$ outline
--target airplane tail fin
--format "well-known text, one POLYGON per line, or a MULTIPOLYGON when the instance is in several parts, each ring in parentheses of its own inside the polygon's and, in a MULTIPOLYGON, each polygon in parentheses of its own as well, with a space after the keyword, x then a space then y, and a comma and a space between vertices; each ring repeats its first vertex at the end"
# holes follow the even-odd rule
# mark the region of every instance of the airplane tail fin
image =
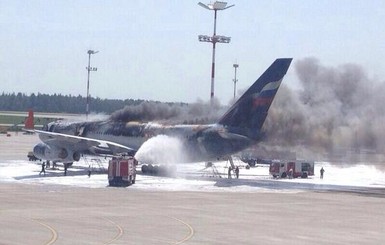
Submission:
POLYGON ((256 81, 235 103, 224 115, 219 121, 218 123, 227 127, 232 132, 245 135, 251 138, 256 139, 260 137, 260 131, 268 113, 271 104, 277 92, 282 80, 288 69, 293 58, 282 58, 280 59, 276 59, 273 63, 256 81))
POLYGON ((25 120, 25 124, 24 128, 29 130, 33 130, 34 128, 34 114, 32 109, 31 108, 28 112, 28 116, 25 120))

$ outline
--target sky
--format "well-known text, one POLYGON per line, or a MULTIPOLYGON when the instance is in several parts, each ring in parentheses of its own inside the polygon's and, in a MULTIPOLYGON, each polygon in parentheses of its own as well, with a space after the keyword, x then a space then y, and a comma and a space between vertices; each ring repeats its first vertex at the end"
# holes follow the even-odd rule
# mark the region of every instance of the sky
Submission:
MULTIPOLYGON (((104 99, 141 99, 168 102, 195 102, 199 100, 209 101, 210 95, 212 44, 198 42, 198 35, 213 35, 214 13, 199 6, 197 1, 186 0, 182 1, 149 0, 133 1, 67 0, 45 1, 0 0, 0 75, 1 92, 41 93, 86 96, 88 55, 87 50, 96 50, 100 52, 91 56, 91 67, 97 67, 97 72, 91 72, 90 83, 90 95, 104 99)), ((233 98, 234 62, 239 64, 237 75, 237 95, 248 88, 277 57, 292 57, 295 63, 309 57, 315 58, 325 66, 335 67, 352 63, 361 66, 371 80, 383 81, 385 74, 385 32, 382 26, 385 16, 385 0, 307 0, 281 0, 259 1, 236 0, 227 2, 236 6, 218 12, 217 25, 217 34, 231 37, 230 44, 217 44, 216 56, 215 95, 222 104, 228 104, 233 98)), ((299 79, 293 67, 289 71, 283 83, 292 88, 300 88, 299 79)))

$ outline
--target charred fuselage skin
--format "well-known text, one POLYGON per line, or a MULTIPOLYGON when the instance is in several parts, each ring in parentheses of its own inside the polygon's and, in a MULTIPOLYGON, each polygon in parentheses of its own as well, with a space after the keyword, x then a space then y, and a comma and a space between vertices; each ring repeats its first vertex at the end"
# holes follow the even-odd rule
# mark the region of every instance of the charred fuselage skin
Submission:
POLYGON ((183 159, 187 162, 208 161, 214 161, 231 154, 242 150, 250 146, 254 141, 244 136, 229 133, 226 128, 221 125, 214 124, 208 125, 165 125, 154 123, 120 122, 111 121, 99 121, 95 122, 68 123, 58 122, 51 123, 45 127, 47 131, 107 141, 115 142, 130 148, 136 151, 140 148, 143 143, 153 137, 160 135, 164 135, 178 139, 182 143, 185 156, 183 159))

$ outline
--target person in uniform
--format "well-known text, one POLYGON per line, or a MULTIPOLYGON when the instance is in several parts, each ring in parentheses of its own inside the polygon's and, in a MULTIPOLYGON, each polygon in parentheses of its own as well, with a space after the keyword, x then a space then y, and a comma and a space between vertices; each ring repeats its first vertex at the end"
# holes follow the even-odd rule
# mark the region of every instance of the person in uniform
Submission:
POLYGON ((237 165, 235 169, 236 178, 238 179, 239 177, 239 168, 237 165))
POLYGON ((325 170, 324 171, 323 167, 321 167, 320 172, 320 179, 323 179, 323 177, 325 170))
POLYGON ((43 172, 45 177, 45 162, 42 163, 42 168, 39 174, 40 176, 43 172))

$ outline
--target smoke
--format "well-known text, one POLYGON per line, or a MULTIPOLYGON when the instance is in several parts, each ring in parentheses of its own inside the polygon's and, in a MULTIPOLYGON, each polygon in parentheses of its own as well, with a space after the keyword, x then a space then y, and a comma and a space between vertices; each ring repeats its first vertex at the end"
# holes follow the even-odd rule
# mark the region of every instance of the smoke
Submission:
POLYGON ((192 104, 172 103, 166 103, 146 101, 138 105, 133 105, 127 106, 122 109, 115 112, 111 115, 111 120, 118 121, 143 121, 141 122, 155 121, 173 124, 196 124, 200 123, 203 124, 216 122, 223 113, 225 109, 220 104, 218 100, 214 99, 213 103, 206 103, 202 101, 198 101, 192 104))
MULTIPOLYGON (((315 58, 306 58, 295 62, 295 69, 301 88, 293 91, 283 83, 271 107, 263 129, 266 137, 260 145, 264 150, 271 149, 278 151, 297 152, 297 157, 320 159, 324 159, 340 152, 366 152, 385 153, 385 131, 383 125, 385 114, 385 95, 384 91, 385 85, 384 81, 376 81, 370 78, 362 67, 356 64, 346 64, 335 67, 329 67, 322 64, 315 58)), ((171 124, 177 124, 214 123, 228 109, 222 106, 216 101, 212 104, 198 101, 193 104, 187 104, 148 102, 133 106, 128 106, 112 114, 111 119, 117 121, 152 121, 165 122, 171 124)))
POLYGON ((104 121, 109 119, 110 116, 104 113, 90 113, 87 118, 86 115, 76 115, 76 117, 74 116, 64 116, 64 118, 59 120, 61 121, 61 122, 70 124, 73 123, 79 123, 87 121, 90 122, 104 121))
POLYGON ((108 120, 109 116, 109 115, 102 113, 90 113, 88 116, 88 121, 94 122, 97 121, 101 121, 108 120))
POLYGON ((184 158, 186 155, 183 150, 183 144, 179 139, 171 137, 164 135, 158 135, 146 141, 139 149, 135 155, 135 157, 138 161, 142 163, 153 164, 173 164, 182 162, 186 162, 184 158))
POLYGON ((111 119, 117 121, 146 121, 161 120, 159 119, 165 120, 176 117, 182 113, 183 109, 183 105, 173 105, 157 102, 143 102, 138 105, 127 106, 122 109, 115 112, 111 115, 111 119))
POLYGON ((385 108, 382 104, 385 98, 383 91, 385 83, 371 80, 360 65, 348 64, 336 67, 324 67, 316 58, 307 58, 297 62, 295 66, 296 72, 302 87, 299 91, 294 91, 283 85, 280 89, 272 105, 264 127, 267 137, 267 145, 277 145, 281 147, 297 150, 301 148, 314 153, 331 154, 342 149, 346 151, 350 150, 359 151, 363 150, 384 153, 385 140, 385 133, 383 129, 384 115, 385 108))

